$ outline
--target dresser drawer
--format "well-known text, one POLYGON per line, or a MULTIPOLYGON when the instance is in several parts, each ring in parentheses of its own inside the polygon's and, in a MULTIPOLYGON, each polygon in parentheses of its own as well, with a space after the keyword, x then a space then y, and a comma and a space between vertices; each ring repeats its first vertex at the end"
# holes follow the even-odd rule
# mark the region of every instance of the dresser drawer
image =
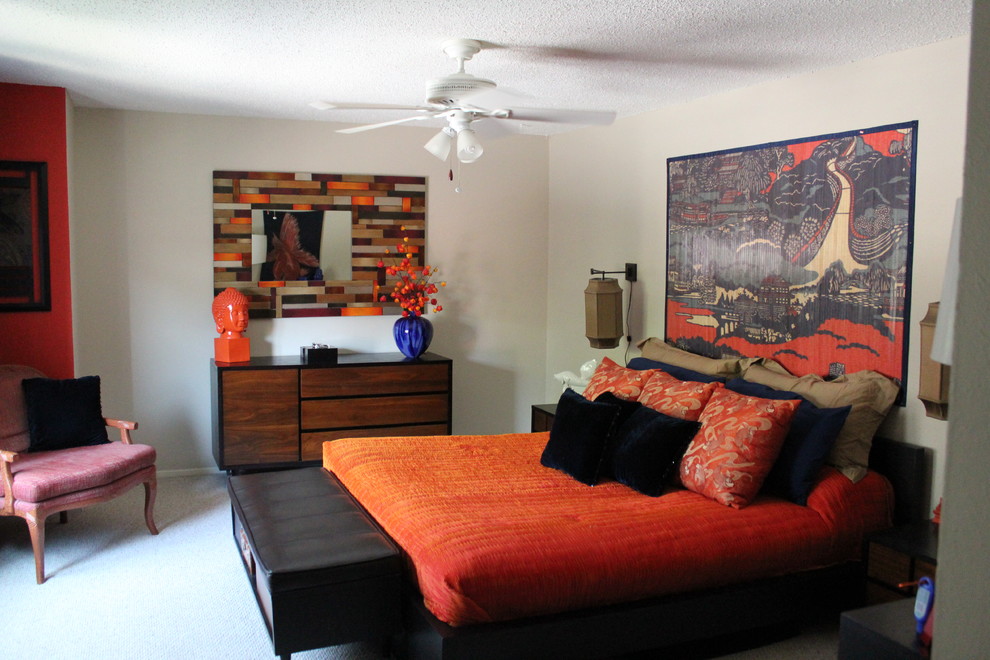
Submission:
POLYGON ((887 585, 894 587, 899 583, 911 580, 911 557, 881 545, 871 543, 869 547, 868 568, 868 576, 882 582, 887 585))
POLYGON ((425 364, 421 365, 368 367, 344 367, 321 369, 302 369, 300 381, 300 397, 307 398, 410 393, 415 392, 443 392, 449 390, 449 367, 445 364, 425 364))
POLYGON ((932 563, 919 559, 915 561, 913 579, 919 579, 922 577, 929 577, 930 579, 934 579, 936 572, 936 565, 932 563))
POLYGON ((878 603, 913 596, 916 592, 917 581, 924 577, 934 577, 936 569, 934 558, 936 550, 937 532, 930 523, 907 525, 873 534, 868 542, 867 567, 867 603, 878 603))
POLYGON ((298 391, 297 370, 242 370, 225 372, 222 380, 224 396, 220 411, 224 432, 223 465, 245 465, 299 460, 298 391))
POLYGON ((428 395, 385 396, 349 399, 305 400, 301 401, 301 427, 302 431, 368 426, 379 426, 438 422, 445 422, 449 417, 449 394, 430 394, 428 395))

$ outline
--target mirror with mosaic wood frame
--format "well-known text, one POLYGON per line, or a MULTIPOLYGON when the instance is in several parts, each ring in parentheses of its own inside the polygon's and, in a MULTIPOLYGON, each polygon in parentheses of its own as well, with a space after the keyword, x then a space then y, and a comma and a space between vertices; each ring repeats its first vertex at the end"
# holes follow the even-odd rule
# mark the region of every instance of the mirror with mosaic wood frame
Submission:
POLYGON ((414 266, 425 264, 426 204, 426 177, 399 176, 237 171, 213 171, 213 217, 214 295, 231 286, 248 296, 250 318, 274 318, 383 315, 401 313, 398 304, 380 301, 380 290, 388 291, 391 287, 378 263, 405 238, 414 266))

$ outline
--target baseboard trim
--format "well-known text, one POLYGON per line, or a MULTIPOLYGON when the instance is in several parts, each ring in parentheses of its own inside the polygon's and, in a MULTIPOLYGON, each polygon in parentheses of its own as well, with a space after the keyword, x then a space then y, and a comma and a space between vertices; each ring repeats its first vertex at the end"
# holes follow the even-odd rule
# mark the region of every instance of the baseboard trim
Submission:
POLYGON ((205 467, 201 468, 180 469, 164 470, 160 470, 156 473, 159 478, 186 477, 187 476, 202 476, 222 474, 215 468, 210 468, 205 467))

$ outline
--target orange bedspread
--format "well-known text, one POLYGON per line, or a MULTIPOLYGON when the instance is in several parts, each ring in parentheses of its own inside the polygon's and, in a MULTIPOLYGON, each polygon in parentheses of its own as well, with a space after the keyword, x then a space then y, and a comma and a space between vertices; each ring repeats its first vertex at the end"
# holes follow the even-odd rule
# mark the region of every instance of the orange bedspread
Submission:
POLYGON ((721 585, 829 565, 858 556, 862 533, 888 525, 893 498, 887 481, 873 472, 856 485, 829 467, 805 507, 765 496, 741 510, 726 507, 686 490, 676 489, 658 498, 647 497, 615 482, 589 487, 539 463, 548 433, 527 434, 343 439, 323 444, 324 466, 334 473, 408 555, 427 608, 439 619, 456 626, 563 611, 721 585))

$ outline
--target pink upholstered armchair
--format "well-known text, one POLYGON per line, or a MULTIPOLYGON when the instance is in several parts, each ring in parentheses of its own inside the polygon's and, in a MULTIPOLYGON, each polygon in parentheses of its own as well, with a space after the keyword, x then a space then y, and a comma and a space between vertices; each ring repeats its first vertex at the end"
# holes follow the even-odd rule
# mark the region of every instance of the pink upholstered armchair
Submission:
POLYGON ((27 409, 22 380, 45 377, 41 372, 26 366, 0 365, 0 495, 3 499, 0 515, 23 517, 27 522, 34 552, 37 583, 45 581, 44 559, 45 519, 54 513, 60 513, 60 522, 67 522, 67 511, 112 499, 142 482, 145 489, 145 521, 152 535, 159 533, 152 518, 156 491, 156 452, 152 446, 131 443, 130 431, 137 428, 138 423, 104 418, 105 424, 120 430, 120 441, 106 442, 106 438, 99 444, 51 450, 31 451, 27 409))

